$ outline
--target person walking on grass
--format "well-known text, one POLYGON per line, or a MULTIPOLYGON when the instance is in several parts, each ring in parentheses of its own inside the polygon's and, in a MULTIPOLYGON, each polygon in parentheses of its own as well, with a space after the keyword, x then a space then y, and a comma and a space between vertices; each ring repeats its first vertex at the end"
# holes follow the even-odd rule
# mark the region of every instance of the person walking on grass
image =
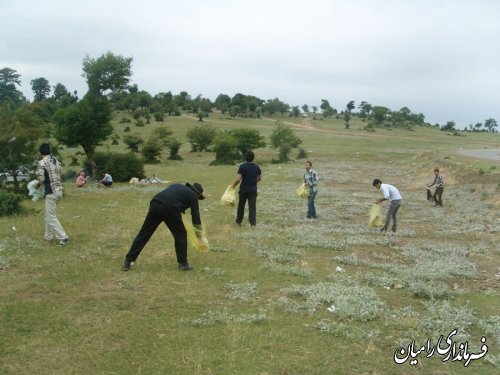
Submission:
POLYGON ((304 184, 308 188, 309 192, 308 201, 308 206, 307 219, 315 219, 317 218, 315 206, 315 199, 318 191, 317 187, 318 183, 318 176, 316 171, 312 169, 312 164, 310 160, 305 163, 304 184))
POLYGON ((435 204, 435 207, 442 207, 442 196, 444 189, 443 177, 441 176, 438 168, 435 168, 434 171, 435 178, 432 184, 426 187, 430 188, 434 185, 436 187, 434 192, 432 196, 433 199, 435 204))
POLYGON ((382 183, 382 181, 378 178, 373 180, 373 186, 383 192, 383 198, 378 198, 374 203, 379 204, 386 200, 390 200, 390 205, 387 214, 384 226, 379 230, 382 232, 387 232, 388 227, 390 223, 391 217, 393 222, 392 228, 392 232, 396 233, 397 225, 396 214, 400 207, 402 199, 402 197, 398 189, 391 185, 382 183))
POLYGON ((50 145, 45 143, 40 146, 40 160, 37 167, 38 182, 37 187, 44 186, 45 204, 45 214, 44 218, 45 224, 45 229, 44 240, 51 241, 55 236, 59 245, 65 245, 69 242, 69 238, 59 221, 56 214, 57 205, 63 196, 63 190, 61 182, 61 164, 55 157, 51 155, 50 145))
POLYGON ((154 196, 150 203, 149 210, 142 226, 134 240, 129 251, 126 255, 122 270, 128 271, 137 258, 157 228, 163 221, 166 225, 174 237, 175 248, 178 265, 178 270, 187 271, 192 269, 187 260, 187 233, 182 220, 182 213, 189 208, 191 212, 193 226, 201 231, 201 223, 198 200, 205 199, 202 186, 198 183, 191 185, 187 182, 185 185, 179 184, 174 184, 165 189, 154 196))
POLYGON ((246 202, 248 201, 249 213, 249 222, 252 227, 256 227, 256 201, 258 193, 257 184, 261 179, 261 170, 258 164, 254 162, 255 155, 253 151, 250 150, 245 153, 245 162, 240 164, 238 170, 236 178, 232 185, 233 190, 240 182, 239 199, 237 210, 236 225, 241 226, 244 216, 246 202))

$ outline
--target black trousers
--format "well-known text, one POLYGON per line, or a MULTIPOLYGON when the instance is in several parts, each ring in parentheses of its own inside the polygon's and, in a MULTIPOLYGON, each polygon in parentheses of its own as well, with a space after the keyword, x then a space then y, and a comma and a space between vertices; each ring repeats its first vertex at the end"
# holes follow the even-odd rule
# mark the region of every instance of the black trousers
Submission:
POLYGON ((435 204, 439 206, 442 206, 442 196, 444 189, 444 188, 437 187, 434 192, 433 197, 435 204))
POLYGON ((160 224, 160 223, 164 222, 174 237, 176 256, 179 264, 187 264, 187 235, 186 230, 182 221, 181 213, 174 209, 169 208, 157 201, 152 201, 142 227, 134 240, 129 251, 125 257, 131 261, 135 261, 155 231, 160 224))
POLYGON ((244 212, 246 203, 248 200, 249 214, 249 221, 252 226, 256 226, 256 206, 257 192, 245 192, 239 191, 239 200, 238 204, 237 211, 236 223, 241 224, 243 220, 244 216, 244 212))

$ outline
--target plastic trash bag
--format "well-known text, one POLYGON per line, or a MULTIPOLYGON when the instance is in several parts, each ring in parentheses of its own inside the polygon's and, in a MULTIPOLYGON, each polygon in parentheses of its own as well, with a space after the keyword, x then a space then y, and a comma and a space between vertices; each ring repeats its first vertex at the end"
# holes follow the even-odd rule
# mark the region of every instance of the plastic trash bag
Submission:
POLYGON ((221 198, 221 203, 222 205, 233 206, 235 205, 236 197, 236 192, 234 188, 230 185, 226 188, 226 189, 222 197, 221 198))
POLYGON ((35 202, 40 199, 44 198, 44 187, 42 183, 37 189, 38 181, 39 180, 33 180, 28 183, 27 187, 29 196, 32 196, 32 201, 35 202))
POLYGON ((306 198, 309 197, 309 190, 307 186, 303 184, 296 191, 298 196, 302 198, 306 198))
POLYGON ((188 247, 189 249, 196 250, 200 252, 208 252, 210 249, 209 243, 204 229, 202 226, 202 230, 195 228, 191 222, 187 220, 183 220, 185 228, 187 233, 188 247))
POLYGON ((373 204, 371 208, 370 209, 370 215, 369 226, 376 227, 378 227, 383 226, 383 222, 382 211, 380 205, 381 204, 373 204))

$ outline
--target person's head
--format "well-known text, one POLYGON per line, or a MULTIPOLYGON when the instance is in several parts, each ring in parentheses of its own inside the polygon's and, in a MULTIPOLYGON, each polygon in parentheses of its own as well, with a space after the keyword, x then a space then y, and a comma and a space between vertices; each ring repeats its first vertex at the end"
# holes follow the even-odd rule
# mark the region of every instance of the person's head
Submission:
POLYGON ((255 157, 255 155, 253 151, 249 150, 248 150, 245 155, 245 161, 248 162, 253 162, 253 161, 255 157))
POLYGON ((205 197, 203 194, 203 188, 201 184, 195 182, 193 185, 186 183, 186 187, 187 186, 193 190, 196 194, 198 199, 201 200, 205 199, 205 197))
POLYGON ((80 176, 85 177, 85 172, 83 171, 82 170, 79 174, 80 176))
POLYGON ((381 180, 377 178, 378 179, 374 179, 372 185, 378 189, 380 189, 382 182, 381 180))
POLYGON ((437 175, 439 175, 439 169, 437 168, 434 169, 434 174, 437 175))
POLYGON ((40 146, 39 150, 40 154, 44 156, 50 155, 51 151, 50 149, 50 145, 48 143, 44 143, 40 146))
POLYGON ((305 168, 308 172, 312 167, 312 162, 310 161, 306 161, 305 166, 305 168))

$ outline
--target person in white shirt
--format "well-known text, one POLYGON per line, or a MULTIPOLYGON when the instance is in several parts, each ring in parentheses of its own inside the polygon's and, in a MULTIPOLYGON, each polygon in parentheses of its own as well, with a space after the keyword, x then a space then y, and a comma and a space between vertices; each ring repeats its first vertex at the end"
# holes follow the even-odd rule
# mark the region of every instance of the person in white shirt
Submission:
POLYGON ((387 199, 391 202, 386 218, 384 226, 379 230, 382 232, 386 232, 390 222, 392 216, 393 221, 392 232, 396 232, 397 225, 396 214, 401 204, 402 198, 401 194, 397 188, 389 184, 385 184, 379 179, 373 179, 373 186, 382 191, 383 195, 383 198, 378 198, 374 203, 379 204, 387 199))
POLYGON ((105 187, 109 187, 112 185, 113 181, 112 176, 107 173, 102 173, 103 178, 97 184, 98 188, 100 185, 104 185, 105 187))

